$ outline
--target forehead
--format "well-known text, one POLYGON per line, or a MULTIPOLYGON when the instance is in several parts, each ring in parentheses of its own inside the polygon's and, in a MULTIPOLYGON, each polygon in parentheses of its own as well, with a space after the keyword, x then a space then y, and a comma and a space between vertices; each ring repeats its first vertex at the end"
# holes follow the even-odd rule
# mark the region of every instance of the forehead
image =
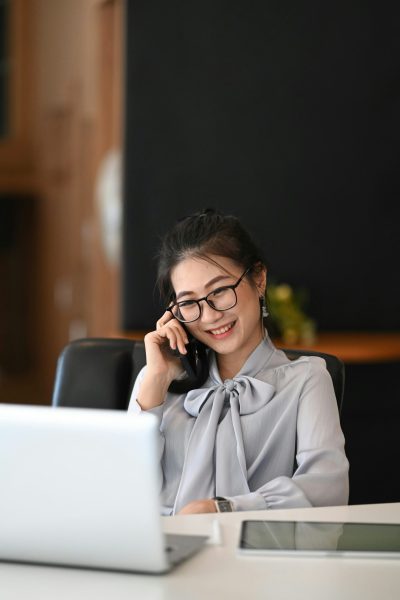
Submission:
POLYGON ((205 258, 195 257, 186 258, 173 268, 171 272, 171 282, 176 294, 185 291, 198 293, 202 292, 209 281, 217 277, 221 277, 223 282, 229 284, 234 277, 239 277, 241 273, 241 266, 236 264, 235 262, 228 258, 217 256, 210 256, 211 261, 205 258))

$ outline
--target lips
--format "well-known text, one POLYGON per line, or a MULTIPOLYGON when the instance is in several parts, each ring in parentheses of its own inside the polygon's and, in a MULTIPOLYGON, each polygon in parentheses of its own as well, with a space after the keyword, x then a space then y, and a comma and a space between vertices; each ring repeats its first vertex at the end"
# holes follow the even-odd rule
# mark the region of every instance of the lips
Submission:
POLYGON ((208 333, 214 336, 222 336, 227 333, 232 329, 236 322, 232 322, 222 327, 216 328, 218 329, 213 329, 207 330, 207 334, 208 333))

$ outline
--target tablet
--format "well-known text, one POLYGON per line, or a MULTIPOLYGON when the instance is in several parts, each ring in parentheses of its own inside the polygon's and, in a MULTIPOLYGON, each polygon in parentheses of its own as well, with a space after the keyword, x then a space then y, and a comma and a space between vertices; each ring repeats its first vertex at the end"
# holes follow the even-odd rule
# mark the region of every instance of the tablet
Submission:
POLYGON ((390 558, 400 558, 400 524, 394 524, 333 522, 289 521, 246 521, 242 521, 239 545, 239 553, 246 555, 252 555, 331 556, 344 556, 390 558))

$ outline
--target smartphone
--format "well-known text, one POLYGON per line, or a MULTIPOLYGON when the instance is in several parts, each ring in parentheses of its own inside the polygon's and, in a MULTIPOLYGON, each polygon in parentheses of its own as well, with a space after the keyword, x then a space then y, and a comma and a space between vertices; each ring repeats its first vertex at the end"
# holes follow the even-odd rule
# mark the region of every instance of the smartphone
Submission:
POLYGON ((189 332, 187 328, 181 323, 187 335, 189 342, 186 346, 187 353, 183 354, 179 353, 179 357, 182 363, 182 365, 190 379, 197 379, 199 375, 200 367, 201 354, 199 351, 199 346, 200 342, 191 334, 189 332))
POLYGON ((201 385, 205 380, 208 374, 208 364, 206 354, 207 347, 203 343, 198 341, 188 330, 184 324, 180 322, 180 324, 186 332, 189 341, 186 346, 187 354, 182 354, 177 350, 171 350, 172 354, 180 358, 182 365, 190 380, 196 381, 201 385))

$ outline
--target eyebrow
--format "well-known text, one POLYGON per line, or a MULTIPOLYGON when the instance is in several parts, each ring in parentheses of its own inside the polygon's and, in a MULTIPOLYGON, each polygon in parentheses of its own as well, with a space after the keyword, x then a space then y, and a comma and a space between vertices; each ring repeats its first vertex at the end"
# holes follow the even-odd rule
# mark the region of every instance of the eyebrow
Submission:
MULTIPOLYGON (((220 275, 213 278, 205 284, 204 288, 208 288, 210 287, 217 282, 227 279, 229 279, 232 277, 229 275, 220 275)), ((180 291, 176 296, 176 300, 177 300, 183 296, 192 294, 195 292, 189 291, 180 291)))

